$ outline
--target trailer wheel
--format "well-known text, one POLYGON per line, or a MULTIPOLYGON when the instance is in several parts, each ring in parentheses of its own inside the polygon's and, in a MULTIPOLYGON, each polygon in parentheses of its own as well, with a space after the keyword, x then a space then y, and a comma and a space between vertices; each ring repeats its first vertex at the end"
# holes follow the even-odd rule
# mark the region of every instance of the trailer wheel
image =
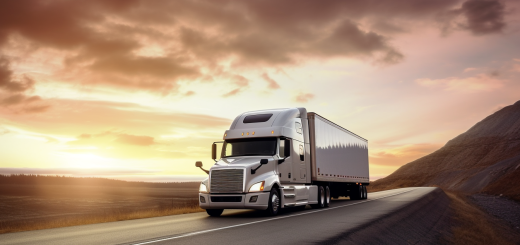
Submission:
POLYGON ((266 211, 265 210, 266 215, 271 216, 276 216, 279 212, 281 208, 280 205, 281 204, 279 192, 276 188, 272 188, 270 194, 268 202, 268 207, 266 211))
POLYGON ((330 194, 330 190, 329 186, 326 186, 325 189, 325 207, 329 207, 331 198, 330 194))
POLYGON ((364 198, 362 199, 367 199, 368 195, 366 186, 363 186, 363 187, 364 198))
POLYGON ((206 209, 207 214, 213 217, 218 217, 222 214, 224 209, 206 209))
POLYGON ((350 188, 349 195, 351 200, 359 200, 363 198, 363 195, 362 186, 355 185, 350 188))
POLYGON ((318 186, 318 203, 316 204, 311 204, 311 207, 314 208, 321 208, 325 207, 325 192, 323 186, 318 186))

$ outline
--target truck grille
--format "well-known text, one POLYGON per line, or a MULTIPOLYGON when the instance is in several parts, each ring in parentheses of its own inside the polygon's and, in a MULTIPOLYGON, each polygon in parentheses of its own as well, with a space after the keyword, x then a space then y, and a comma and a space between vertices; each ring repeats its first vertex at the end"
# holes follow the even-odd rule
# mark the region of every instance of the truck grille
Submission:
POLYGON ((243 193, 243 183, 244 171, 241 169, 226 169, 222 170, 211 170, 210 191, 212 193, 243 193))

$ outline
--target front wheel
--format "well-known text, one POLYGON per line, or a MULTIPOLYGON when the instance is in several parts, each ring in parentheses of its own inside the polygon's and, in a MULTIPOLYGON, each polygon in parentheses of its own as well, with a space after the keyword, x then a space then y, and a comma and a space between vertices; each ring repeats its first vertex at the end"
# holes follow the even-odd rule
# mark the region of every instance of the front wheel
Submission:
POLYGON ((224 209, 206 209, 207 214, 213 217, 218 217, 222 214, 224 209))
POLYGON ((273 188, 270 193, 268 204, 268 207, 266 211, 266 215, 270 216, 274 216, 278 214, 280 210, 280 203, 281 205, 279 192, 277 189, 273 188))

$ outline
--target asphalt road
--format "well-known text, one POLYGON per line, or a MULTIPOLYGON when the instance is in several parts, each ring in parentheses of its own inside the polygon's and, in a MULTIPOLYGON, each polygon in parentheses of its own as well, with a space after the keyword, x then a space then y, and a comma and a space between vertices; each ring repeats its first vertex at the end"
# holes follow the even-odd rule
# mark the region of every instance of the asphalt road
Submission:
POLYGON ((0 235, 0 244, 173 244, 270 244, 319 243, 371 243, 375 242, 394 243, 415 241, 430 242, 438 238, 427 238, 437 227, 441 227, 443 218, 447 212, 447 203, 436 203, 444 193, 438 189, 431 187, 421 187, 419 188, 405 188, 379 192, 369 193, 368 199, 355 201, 346 199, 332 200, 330 208, 320 209, 290 210, 275 217, 263 217, 259 211, 239 210, 225 210, 222 216, 217 218, 210 217, 205 213, 198 213, 97 224, 14 233, 0 235))

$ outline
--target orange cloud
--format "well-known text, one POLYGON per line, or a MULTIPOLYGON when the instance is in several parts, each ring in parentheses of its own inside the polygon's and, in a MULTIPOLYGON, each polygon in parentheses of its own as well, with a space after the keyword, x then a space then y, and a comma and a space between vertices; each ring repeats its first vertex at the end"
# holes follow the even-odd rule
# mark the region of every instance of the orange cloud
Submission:
POLYGON ((125 144, 143 146, 148 146, 154 144, 154 138, 149 136, 141 136, 125 134, 121 134, 117 137, 116 142, 117 142, 125 144))
POLYGON ((300 92, 295 98, 295 100, 296 102, 305 103, 314 98, 315 96, 314 94, 310 93, 306 93, 300 92))
POLYGON ((238 86, 238 88, 234 89, 227 93, 223 95, 223 97, 227 97, 236 95, 243 91, 248 87, 249 87, 249 83, 250 81, 246 78, 240 75, 233 75, 232 74, 231 79, 236 86, 238 86))
POLYGON ((426 144, 413 144, 409 145, 405 145, 392 148, 381 151, 371 152, 370 155, 370 164, 385 166, 399 166, 407 163, 417 159, 426 155, 433 152, 441 147, 440 145, 426 144))
POLYGON ((263 72, 262 77, 268 84, 268 88, 271 89, 279 89, 280 87, 280 86, 276 81, 269 77, 267 73, 264 73, 263 72))
POLYGON ((419 79, 415 80, 415 82, 422 86, 434 88, 442 88, 449 91, 474 92, 495 90, 504 86, 505 81, 497 78, 497 76, 492 76, 485 74, 480 74, 473 77, 462 78, 456 77, 451 77, 443 79, 431 79, 427 78, 419 79))

